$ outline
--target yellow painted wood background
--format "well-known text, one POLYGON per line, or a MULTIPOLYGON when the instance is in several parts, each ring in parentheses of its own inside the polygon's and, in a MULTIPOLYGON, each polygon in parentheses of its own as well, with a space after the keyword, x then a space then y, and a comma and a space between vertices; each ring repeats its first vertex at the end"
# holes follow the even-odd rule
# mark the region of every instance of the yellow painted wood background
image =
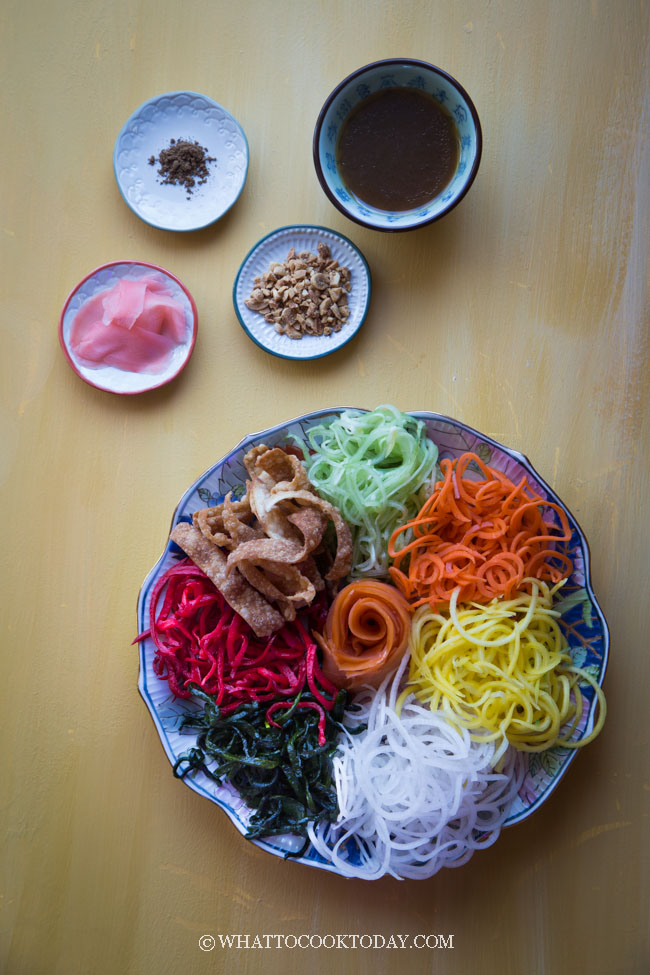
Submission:
POLYGON ((2 11, 2 315, 0 442, 3 523, 2 706, 3 746, 0 970, 11 975, 316 971, 482 973, 639 973, 648 971, 648 728, 649 650, 648 252, 650 239, 649 6, 640 0, 470 0, 327 2, 188 0, 59 0, 5 0, 2 11), (607 725, 541 811, 464 867, 423 882, 353 882, 273 858, 243 841, 219 810, 175 780, 136 687, 135 606, 140 583, 162 549, 175 503, 189 484, 245 434, 316 408, 337 405, 372 407, 382 402, 449 414, 526 453, 574 512, 591 542, 594 585, 611 627, 607 725), (347 222, 322 194, 310 160, 313 125, 324 98, 347 73, 369 61, 392 56, 427 59, 455 74, 473 97, 484 126, 484 155, 476 182, 463 203, 440 223, 410 235, 381 235, 347 222), (230 289, 240 261, 260 235, 289 222, 315 222, 342 231, 359 245, 372 267, 374 289, 368 322, 350 346, 325 360, 303 365, 270 357, 250 342, 234 318, 230 289), (181 87, 204 92, 229 108, 247 132, 252 157, 247 184, 238 204, 220 223, 200 233, 175 235, 149 228, 123 204, 112 174, 112 148, 121 125, 142 100, 181 87), (195 296, 201 322, 193 360, 179 381, 146 396, 118 398, 91 388, 74 376, 57 345, 58 314, 69 290, 97 264, 131 257, 160 264, 178 275, 195 296), (310 934, 453 935, 453 948, 413 950, 337 949, 199 950, 202 934, 310 934))

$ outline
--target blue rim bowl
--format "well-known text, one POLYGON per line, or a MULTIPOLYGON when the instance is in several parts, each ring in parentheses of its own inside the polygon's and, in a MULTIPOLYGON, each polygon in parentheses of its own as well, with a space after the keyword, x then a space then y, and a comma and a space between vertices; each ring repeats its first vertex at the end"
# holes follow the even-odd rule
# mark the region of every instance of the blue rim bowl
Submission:
POLYGON ((313 158, 317 175, 324 192, 338 210, 356 223, 374 230, 389 232, 413 230, 438 220, 456 206, 468 191, 477 173, 482 153, 482 131, 476 108, 464 88, 445 71, 429 63, 409 58, 394 58, 371 63, 350 74, 328 96, 317 119, 313 140, 313 158), (336 148, 342 126, 352 110, 363 100, 378 91, 397 87, 410 87, 429 93, 452 114, 458 131, 460 147, 459 160, 454 176, 441 193, 424 205, 405 211, 388 211, 375 208, 357 198, 342 180, 337 165, 336 148))

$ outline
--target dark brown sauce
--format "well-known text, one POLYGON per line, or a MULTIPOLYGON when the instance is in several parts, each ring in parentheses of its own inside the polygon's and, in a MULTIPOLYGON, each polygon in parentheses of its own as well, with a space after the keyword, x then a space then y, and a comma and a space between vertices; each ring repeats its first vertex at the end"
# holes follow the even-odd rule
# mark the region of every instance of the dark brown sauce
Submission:
POLYGON ((457 167, 459 156, 459 139, 457 129, 450 113, 431 95, 413 88, 389 88, 371 95, 356 106, 342 127, 337 146, 337 164, 343 181, 359 200, 381 210, 400 211, 412 209, 427 203, 440 193, 450 181, 457 167))

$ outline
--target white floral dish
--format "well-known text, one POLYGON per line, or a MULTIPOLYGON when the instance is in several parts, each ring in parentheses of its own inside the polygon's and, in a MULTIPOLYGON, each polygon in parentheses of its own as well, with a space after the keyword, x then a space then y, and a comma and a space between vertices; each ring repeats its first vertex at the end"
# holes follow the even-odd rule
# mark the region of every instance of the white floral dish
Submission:
MULTIPOLYGON (((425 421, 429 435, 438 446, 441 458, 455 458, 467 451, 476 452, 482 460, 516 480, 525 474, 532 489, 561 506, 566 512, 573 533, 568 551, 575 569, 564 590, 562 624, 575 664, 589 671, 598 684, 602 684, 608 662, 609 636, 606 622, 593 591, 590 578, 590 555, 586 538, 574 518, 549 486, 541 479, 525 456, 500 444, 460 422, 431 412, 413 411, 413 415, 425 421)), ((198 478, 183 495, 172 517, 172 527, 180 521, 190 521, 195 510, 218 503, 229 490, 237 497, 243 493, 247 475, 243 463, 244 454, 253 446, 262 443, 273 446, 285 443, 290 432, 304 438, 311 427, 338 416, 342 408, 314 412, 246 437, 223 458, 198 478)), ((139 690, 151 715, 168 758, 172 765, 193 745, 192 735, 180 734, 179 726, 188 704, 174 697, 166 681, 156 677, 153 668, 155 646, 150 637, 140 641, 139 690)), ((528 769, 505 825, 511 825, 527 818, 549 798, 576 756, 577 751, 555 746, 546 752, 527 754, 528 769)), ((243 836, 252 812, 230 784, 217 785, 201 772, 184 780, 186 785, 222 808, 243 836)), ((163 554, 145 579, 138 598, 137 623, 139 634, 148 630, 152 590, 160 577, 185 554, 172 542, 167 542, 163 554)), ((301 849, 302 839, 286 835, 253 841, 261 848, 280 857, 301 849)), ((585 737, 593 727, 597 708, 593 689, 586 685, 583 689, 584 707, 577 737, 585 737)), ((299 862, 334 872, 339 872, 310 846, 299 862)))
POLYGON ((91 272, 71 291, 62 309, 59 324, 59 340, 64 353, 70 365, 80 378, 90 385, 107 392, 126 395, 143 393, 169 383, 182 371, 192 354, 197 335, 198 317, 196 306, 192 295, 174 275, 162 268, 145 262, 125 261, 105 264, 91 272), (185 341, 174 349, 171 359, 157 372, 131 372, 109 365, 93 366, 78 357, 71 347, 70 340, 73 322, 78 311, 88 300, 113 287, 121 280, 141 280, 144 276, 162 282, 169 294, 182 305, 185 316, 185 341))
POLYGON ((344 236, 327 228, 315 225, 293 225, 279 228, 262 238, 246 256, 236 276, 233 288, 233 303, 238 320, 249 337, 262 349, 280 358, 307 360, 323 357, 343 347, 358 333, 367 315, 371 293, 371 276, 367 262, 358 248, 344 236), (255 278, 267 272, 272 263, 284 261, 292 247, 298 253, 305 250, 315 255, 320 242, 329 246, 332 257, 351 271, 351 289, 348 295, 349 316, 339 332, 321 336, 305 335, 298 340, 276 332, 274 325, 266 321, 263 315, 248 308, 245 303, 253 291, 255 278))
POLYGON ((233 205, 240 195, 246 180, 249 158, 248 144, 243 129, 228 111, 211 98, 191 91, 176 91, 159 95, 143 103, 129 118, 119 133, 114 147, 113 160, 116 181, 126 203, 143 221, 157 228, 172 231, 192 231, 208 226, 222 217, 233 205), (194 185, 188 199, 187 189, 182 185, 161 184, 157 162, 160 151, 169 147, 171 140, 197 141, 215 161, 208 164, 209 175, 205 183, 194 185), (150 165, 152 157, 157 161, 150 165))

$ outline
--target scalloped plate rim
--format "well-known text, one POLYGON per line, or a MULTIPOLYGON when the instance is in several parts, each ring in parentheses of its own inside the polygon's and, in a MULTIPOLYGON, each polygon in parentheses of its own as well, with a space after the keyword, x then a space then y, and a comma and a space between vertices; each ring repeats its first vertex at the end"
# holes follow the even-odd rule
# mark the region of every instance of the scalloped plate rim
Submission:
POLYGON ((134 214, 146 224, 156 229, 176 233, 189 233, 200 230, 204 230, 220 220, 232 209, 239 199, 246 184, 250 162, 250 148, 246 134, 241 124, 229 110, 210 96, 190 89, 178 89, 161 93, 145 100, 132 112, 121 127, 115 140, 112 158, 114 177, 120 193, 124 202, 134 214), (179 95, 188 95, 192 97, 201 98, 215 106, 226 114, 234 123, 241 135, 245 148, 246 160, 240 186, 232 202, 217 215, 206 221, 185 227, 177 227, 152 220, 142 214, 127 198, 117 171, 117 161, 119 145, 121 140, 128 130, 129 124, 147 107, 156 103, 162 99, 179 95))
MULTIPOLYGON (((610 632, 606 619, 594 592, 591 581, 591 554, 586 536, 575 517, 550 486, 538 473, 526 455, 477 430, 472 426, 447 415, 431 411, 403 410, 418 419, 445 423, 469 433, 509 455, 528 470, 554 501, 560 505, 570 517, 578 533, 584 554, 584 587, 601 624, 603 637, 602 664, 598 682, 602 686, 605 678, 609 659, 610 632)), ((247 443, 251 443, 302 422, 316 422, 319 418, 348 411, 369 412, 366 408, 342 406, 325 408, 298 415, 293 418, 246 435, 223 457, 202 472, 179 499, 171 519, 170 530, 174 526, 178 512, 196 490, 198 485, 237 454, 247 443)), ((174 764, 175 760, 158 714, 145 686, 145 668, 144 645, 140 642, 138 690, 153 721, 170 764, 174 764)), ((555 775, 543 793, 529 806, 504 824, 504 828, 523 822, 537 810, 553 793, 578 754, 578 749, 573 749, 559 773, 555 775)), ((241 835, 245 837, 245 828, 234 811, 222 800, 206 791, 195 779, 182 779, 186 786, 220 807, 241 835)), ((168 540, 159 558, 145 577, 138 593, 137 608, 138 626, 140 622, 142 595, 149 583, 157 573, 167 553, 168 540)), ((290 858, 298 862, 342 876, 335 866, 320 859, 309 859, 310 847, 304 856, 290 858)), ((283 858, 286 851, 262 839, 248 840, 263 850, 283 858)), ((593 723, 595 704, 591 707, 586 732, 593 723)))

